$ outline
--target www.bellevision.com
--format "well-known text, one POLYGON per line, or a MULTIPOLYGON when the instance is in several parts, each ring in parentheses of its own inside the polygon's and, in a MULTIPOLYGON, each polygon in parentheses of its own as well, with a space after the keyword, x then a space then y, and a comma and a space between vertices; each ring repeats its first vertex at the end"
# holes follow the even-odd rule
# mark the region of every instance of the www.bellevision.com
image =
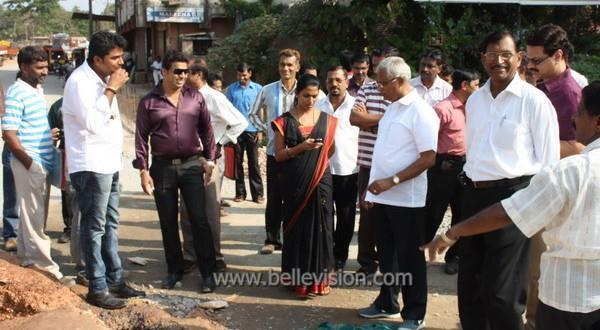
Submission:
POLYGON ((286 285, 310 285, 314 283, 322 283, 328 280, 329 285, 333 286, 342 287, 379 286, 383 285, 392 286, 412 286, 412 273, 388 273, 384 274, 378 273, 374 275, 368 276, 363 273, 345 272, 340 271, 336 272, 308 273, 301 273, 299 269, 295 269, 290 273, 282 273, 277 271, 269 270, 266 272, 230 272, 214 273, 215 282, 219 286, 248 287, 266 287, 286 285))

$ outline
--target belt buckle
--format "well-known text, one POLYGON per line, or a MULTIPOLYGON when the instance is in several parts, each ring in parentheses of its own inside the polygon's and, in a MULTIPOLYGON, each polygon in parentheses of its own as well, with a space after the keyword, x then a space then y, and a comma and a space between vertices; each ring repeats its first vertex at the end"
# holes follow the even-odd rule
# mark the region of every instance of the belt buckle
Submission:
POLYGON ((182 164, 182 160, 178 158, 176 159, 174 159, 171 161, 173 165, 180 165, 182 164))

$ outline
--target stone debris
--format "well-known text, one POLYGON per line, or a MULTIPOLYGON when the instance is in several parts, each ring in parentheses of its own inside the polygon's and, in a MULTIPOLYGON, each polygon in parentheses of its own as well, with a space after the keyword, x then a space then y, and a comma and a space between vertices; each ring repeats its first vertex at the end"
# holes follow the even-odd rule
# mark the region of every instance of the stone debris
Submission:
POLYGON ((148 262, 150 259, 142 257, 128 257, 127 260, 132 263, 138 265, 143 266, 145 266, 149 263, 148 262))

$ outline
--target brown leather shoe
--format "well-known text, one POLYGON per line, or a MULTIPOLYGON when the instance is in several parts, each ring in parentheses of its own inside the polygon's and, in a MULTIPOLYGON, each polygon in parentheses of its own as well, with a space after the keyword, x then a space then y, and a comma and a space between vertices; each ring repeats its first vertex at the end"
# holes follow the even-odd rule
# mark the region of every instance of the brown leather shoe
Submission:
POLYGON ((254 202, 259 204, 263 204, 265 200, 264 197, 261 196, 257 197, 255 200, 254 198, 254 202))
POLYGON ((244 201, 245 199, 245 197, 241 196, 237 196, 234 198, 234 202, 239 202, 237 203, 244 201))

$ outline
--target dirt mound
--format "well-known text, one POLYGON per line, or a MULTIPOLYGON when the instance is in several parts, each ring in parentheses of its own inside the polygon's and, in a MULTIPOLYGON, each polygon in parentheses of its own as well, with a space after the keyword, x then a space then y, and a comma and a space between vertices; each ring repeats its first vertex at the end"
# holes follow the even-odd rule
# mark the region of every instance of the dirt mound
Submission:
POLYGON ((18 266, 18 259, 5 252, 0 252, 0 321, 26 316, 67 306, 76 306, 83 303, 82 299, 60 283, 44 273, 32 268, 25 268, 18 266))

